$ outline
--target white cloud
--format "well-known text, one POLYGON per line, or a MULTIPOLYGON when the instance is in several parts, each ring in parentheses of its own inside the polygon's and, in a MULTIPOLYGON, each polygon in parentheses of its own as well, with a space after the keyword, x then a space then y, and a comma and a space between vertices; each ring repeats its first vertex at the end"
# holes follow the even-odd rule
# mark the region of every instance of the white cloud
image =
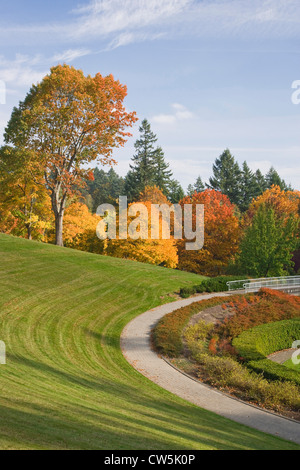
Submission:
POLYGON ((40 61, 40 56, 38 55, 31 57, 17 54, 13 60, 9 60, 0 55, 0 79, 6 83, 13 87, 20 87, 29 86, 39 81, 46 73, 46 69, 41 70, 37 70, 36 66, 40 61))
POLYGON ((192 119, 195 117, 194 113, 190 112, 186 107, 180 104, 176 103, 175 102, 172 106, 174 110, 173 114, 160 114, 152 117, 151 121, 154 123, 159 124, 173 124, 179 121, 183 121, 187 120, 192 119))
POLYGON ((89 49, 81 48, 79 49, 69 49, 61 53, 55 54, 49 61, 55 63, 60 62, 58 63, 67 62, 71 62, 77 59, 78 58, 91 54, 91 52, 89 49))
POLYGON ((164 24, 172 18, 180 14, 187 8, 193 4, 193 0, 157 0, 94 0, 88 5, 72 11, 80 16, 80 23, 77 28, 73 30, 73 37, 92 36, 107 35, 111 33, 116 33, 124 31, 140 30, 146 27, 160 23, 164 24))
POLYGON ((103 48, 113 48, 147 40, 153 40, 162 35, 169 38, 176 38, 188 36, 207 37, 215 38, 232 36, 256 38, 263 37, 298 37, 300 33, 300 3, 293 0, 226 0, 91 0, 88 3, 74 10, 62 20, 50 23, 0 26, 0 36, 12 39, 19 35, 29 38, 33 41, 58 42, 88 41, 94 39, 99 39, 103 41, 103 48))
POLYGON ((39 82, 49 71, 50 67, 57 63, 69 62, 69 63, 80 57, 87 55, 91 53, 88 49, 69 49, 61 53, 54 54, 53 56, 47 58, 39 54, 32 56, 17 54, 14 59, 7 59, 3 56, 0 56, 0 79, 10 86, 8 89, 11 94, 15 93, 15 88, 23 88, 28 87, 35 83, 39 82))

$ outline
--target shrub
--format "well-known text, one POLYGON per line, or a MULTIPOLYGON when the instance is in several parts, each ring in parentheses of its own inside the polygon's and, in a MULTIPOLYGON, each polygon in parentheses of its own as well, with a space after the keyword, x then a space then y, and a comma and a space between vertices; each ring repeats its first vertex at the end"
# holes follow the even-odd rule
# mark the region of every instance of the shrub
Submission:
POLYGON ((269 383, 265 378, 250 371, 233 359, 228 357, 224 358, 203 354, 198 356, 198 361, 200 365, 199 377, 214 386, 233 392, 235 396, 252 401, 258 404, 262 404, 270 408, 279 409, 283 406, 287 406, 295 410, 300 410, 300 402, 299 387, 291 383, 273 382, 269 383))
POLYGON ((186 328, 183 335, 187 345, 189 351, 192 357, 197 360, 198 355, 204 353, 207 347, 207 339, 209 335, 210 335, 214 328, 214 324, 211 323, 207 324, 202 320, 197 323, 186 328))
MULTIPOLYGON (((221 297, 217 297, 192 303, 188 306, 181 308, 164 316, 156 325, 152 332, 152 338, 155 348, 161 353, 171 357, 178 357, 181 353, 183 349, 182 336, 183 330, 192 316, 207 308, 223 303, 224 299, 221 297)), ((237 300, 237 296, 231 296, 227 299, 233 301, 237 300)))
POLYGON ((258 373, 262 374, 266 378, 273 381, 276 380, 292 382, 300 386, 300 375, 299 371, 287 368, 285 365, 279 364, 267 359, 262 359, 258 361, 250 361, 246 363, 247 367, 258 373))
POLYGON ((274 290, 263 288, 256 294, 240 296, 233 302, 229 301, 225 303, 235 309, 235 315, 225 320, 218 332, 221 336, 234 338, 238 336, 244 331, 262 324, 300 317, 300 298, 274 290))
POLYGON ((300 385, 300 375, 298 371, 286 368, 285 366, 266 359, 268 355, 279 350, 290 348, 292 344, 295 340, 300 338, 300 318, 293 320, 288 320, 261 325, 249 330, 245 331, 239 336, 233 340, 233 345, 245 361, 247 366, 259 373, 263 373, 264 377, 274 380, 286 380, 291 381, 300 385))
POLYGON ((206 293, 228 291, 227 282, 235 280, 242 280, 246 277, 238 276, 220 276, 218 277, 203 280, 200 284, 190 287, 185 287, 180 290, 180 295, 182 298, 186 298, 196 293, 201 293, 208 292, 206 293))
POLYGON ((290 348, 293 342, 300 337, 300 319, 296 319, 294 320, 287 320, 261 325, 249 330, 245 331, 239 336, 233 340, 233 345, 244 359, 248 361, 251 360, 258 360, 266 357, 274 352, 284 349, 290 348))

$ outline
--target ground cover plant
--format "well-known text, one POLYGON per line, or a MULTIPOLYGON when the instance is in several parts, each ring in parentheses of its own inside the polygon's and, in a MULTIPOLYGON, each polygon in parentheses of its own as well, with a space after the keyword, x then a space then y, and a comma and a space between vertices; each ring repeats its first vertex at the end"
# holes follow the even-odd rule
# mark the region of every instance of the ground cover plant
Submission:
POLYGON ((0 337, 7 345, 7 364, 0 367, 0 449, 173 449, 299 449, 297 445, 261 433, 223 418, 194 406, 160 388, 144 377, 127 363, 120 350, 120 334, 127 323, 137 315, 163 302, 162 297, 178 290, 180 286, 197 284, 196 275, 114 258, 105 257, 20 239, 0 234, 0 337))

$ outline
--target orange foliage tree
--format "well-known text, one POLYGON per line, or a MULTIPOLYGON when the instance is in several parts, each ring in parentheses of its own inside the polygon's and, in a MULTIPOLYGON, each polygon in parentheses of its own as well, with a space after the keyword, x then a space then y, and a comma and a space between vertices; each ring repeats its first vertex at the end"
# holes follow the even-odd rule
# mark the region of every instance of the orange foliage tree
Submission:
POLYGON ((287 191, 281 190, 279 186, 272 186, 271 188, 266 190, 262 195, 253 200, 245 216, 244 225, 249 225, 254 216, 257 212, 259 208, 263 204, 270 208, 274 210, 275 214, 280 217, 286 218, 290 216, 300 217, 300 191, 287 191))
POLYGON ((50 194, 52 209, 55 217, 56 245, 63 245, 63 219, 67 202, 90 174, 89 163, 95 160, 103 164, 113 164, 112 149, 123 145, 130 134, 124 131, 136 121, 135 113, 127 113, 122 103, 128 90, 111 76, 103 77, 98 73, 95 77, 85 76, 83 72, 67 65, 58 65, 37 85, 33 86, 20 106, 14 109, 4 135, 6 144, 13 146, 16 150, 25 155, 30 163, 32 178, 39 184, 42 176, 42 183, 50 194))
MULTIPOLYGON (((180 203, 181 205, 188 204, 196 205, 197 204, 204 204, 204 220, 205 224, 204 233, 205 237, 203 249, 199 250, 189 251, 185 250, 186 239, 178 242, 179 265, 179 269, 193 272, 205 275, 219 275, 233 258, 238 249, 240 234, 239 220, 235 213, 236 207, 232 204, 227 196, 218 191, 208 189, 200 193, 195 193, 191 196, 185 197, 180 203)), ((194 214, 193 226, 195 227, 196 220, 194 214)))

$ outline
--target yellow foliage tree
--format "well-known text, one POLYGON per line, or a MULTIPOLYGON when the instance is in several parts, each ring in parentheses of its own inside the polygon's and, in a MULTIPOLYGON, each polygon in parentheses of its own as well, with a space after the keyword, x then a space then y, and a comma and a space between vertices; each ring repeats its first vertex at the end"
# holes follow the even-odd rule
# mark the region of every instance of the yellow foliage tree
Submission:
MULTIPOLYGON (((133 240, 129 238, 125 240, 120 240, 118 236, 116 240, 108 240, 105 250, 105 254, 116 257, 130 259, 151 264, 164 266, 170 268, 176 268, 178 264, 178 259, 176 242, 172 236, 168 239, 162 239, 162 234, 164 221, 162 219, 161 214, 158 219, 160 224, 159 229, 159 239, 151 239, 151 225, 155 225, 155 221, 151 219, 151 214, 152 204, 170 204, 160 189, 155 186, 153 187, 148 186, 140 195, 139 202, 147 209, 148 215, 148 238, 133 240)), ((128 217, 128 226, 132 223, 135 217, 128 217)), ((129 209, 134 205, 130 204, 129 209)))

